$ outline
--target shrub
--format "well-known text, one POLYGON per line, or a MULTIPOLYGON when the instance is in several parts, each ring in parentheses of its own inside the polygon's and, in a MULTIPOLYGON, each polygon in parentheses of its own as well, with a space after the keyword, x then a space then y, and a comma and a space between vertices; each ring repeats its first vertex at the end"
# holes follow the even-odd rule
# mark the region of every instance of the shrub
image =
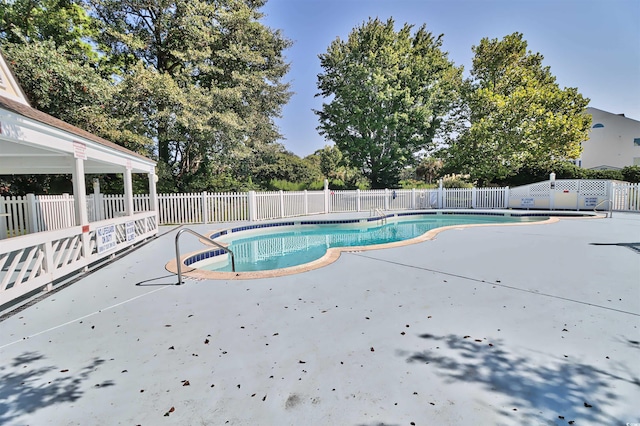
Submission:
POLYGON ((473 184, 468 182, 462 177, 458 175, 454 175, 452 176, 445 176, 443 179, 443 187, 448 189, 457 188, 472 188, 473 184))
POLYGON ((621 171, 622 177, 623 175, 623 180, 633 183, 640 183, 640 166, 626 166, 628 167, 624 167, 621 171))
POLYGON ((424 181, 412 179, 400 180, 400 188, 405 189, 431 189, 439 187, 437 184, 429 183, 425 183, 424 181))
POLYGON ((307 184, 305 183, 292 182, 285 180, 277 179, 273 179, 269 181, 269 190, 295 191, 299 191, 303 190, 307 188, 307 184))

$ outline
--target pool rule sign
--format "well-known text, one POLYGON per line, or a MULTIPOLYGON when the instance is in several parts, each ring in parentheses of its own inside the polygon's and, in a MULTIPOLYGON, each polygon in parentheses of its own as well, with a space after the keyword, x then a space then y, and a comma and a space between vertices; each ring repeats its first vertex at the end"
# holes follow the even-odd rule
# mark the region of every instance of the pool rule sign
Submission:
POLYGON ((126 241, 129 242, 134 241, 136 236, 135 231, 135 225, 133 221, 129 222, 125 222, 126 237, 126 241))
POLYGON ((96 229, 96 242, 98 253, 99 254, 106 252, 115 248, 116 246, 116 229, 114 224, 105 226, 96 229))

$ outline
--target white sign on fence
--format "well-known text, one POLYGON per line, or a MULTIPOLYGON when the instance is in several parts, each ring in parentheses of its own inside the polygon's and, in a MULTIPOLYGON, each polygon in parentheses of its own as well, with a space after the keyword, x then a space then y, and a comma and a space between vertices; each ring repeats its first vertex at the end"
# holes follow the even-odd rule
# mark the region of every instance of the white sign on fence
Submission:
POLYGON ((521 207, 524 208, 530 208, 535 207, 535 199, 533 198, 521 198, 521 207))
POLYGON ((585 209, 586 208, 595 208, 597 204, 598 197, 585 197, 584 202, 585 209))
POLYGON ((116 230, 114 224, 101 227, 96 229, 96 242, 98 254, 100 254, 113 249, 116 247, 116 230))
POLYGON ((126 241, 129 242, 134 241, 136 236, 135 231, 135 225, 133 221, 129 222, 125 222, 126 237, 126 241))

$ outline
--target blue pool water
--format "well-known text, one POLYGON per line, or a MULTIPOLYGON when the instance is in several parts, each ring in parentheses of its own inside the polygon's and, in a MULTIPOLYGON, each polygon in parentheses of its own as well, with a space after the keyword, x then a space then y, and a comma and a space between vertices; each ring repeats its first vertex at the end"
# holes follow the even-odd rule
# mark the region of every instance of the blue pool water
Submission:
MULTIPOLYGON (((289 227, 285 229, 271 228, 247 236, 240 232, 237 236, 228 238, 228 248, 234 253, 236 272, 264 271, 284 268, 309 263, 323 256, 328 248, 376 245, 415 238, 433 229, 446 226, 470 224, 494 224, 544 220, 548 217, 475 216, 471 215, 423 215, 391 221, 384 225, 377 221, 358 225, 344 224, 309 225, 289 227)), ((197 268, 215 271, 231 271, 230 261, 221 262, 217 261, 197 268)))

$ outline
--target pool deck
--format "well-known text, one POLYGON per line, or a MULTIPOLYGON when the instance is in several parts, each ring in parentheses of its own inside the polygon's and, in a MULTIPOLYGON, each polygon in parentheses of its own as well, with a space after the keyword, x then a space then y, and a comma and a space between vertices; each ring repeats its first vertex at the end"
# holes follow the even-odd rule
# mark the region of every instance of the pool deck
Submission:
MULTIPOLYGON (((435 239, 407 246, 370 251, 345 252, 329 266, 294 275, 252 280, 186 280, 182 286, 164 267, 175 255, 174 240, 178 227, 163 228, 162 235, 123 257, 1 320, 0 328, 0 424, 7 425, 413 425, 568 425, 623 425, 640 421, 640 214, 615 213, 611 219, 561 219, 558 223, 458 228, 439 233, 435 239)), ((203 248, 195 236, 181 236, 182 253, 203 248)), ((188 226, 200 233, 229 225, 188 226)))

